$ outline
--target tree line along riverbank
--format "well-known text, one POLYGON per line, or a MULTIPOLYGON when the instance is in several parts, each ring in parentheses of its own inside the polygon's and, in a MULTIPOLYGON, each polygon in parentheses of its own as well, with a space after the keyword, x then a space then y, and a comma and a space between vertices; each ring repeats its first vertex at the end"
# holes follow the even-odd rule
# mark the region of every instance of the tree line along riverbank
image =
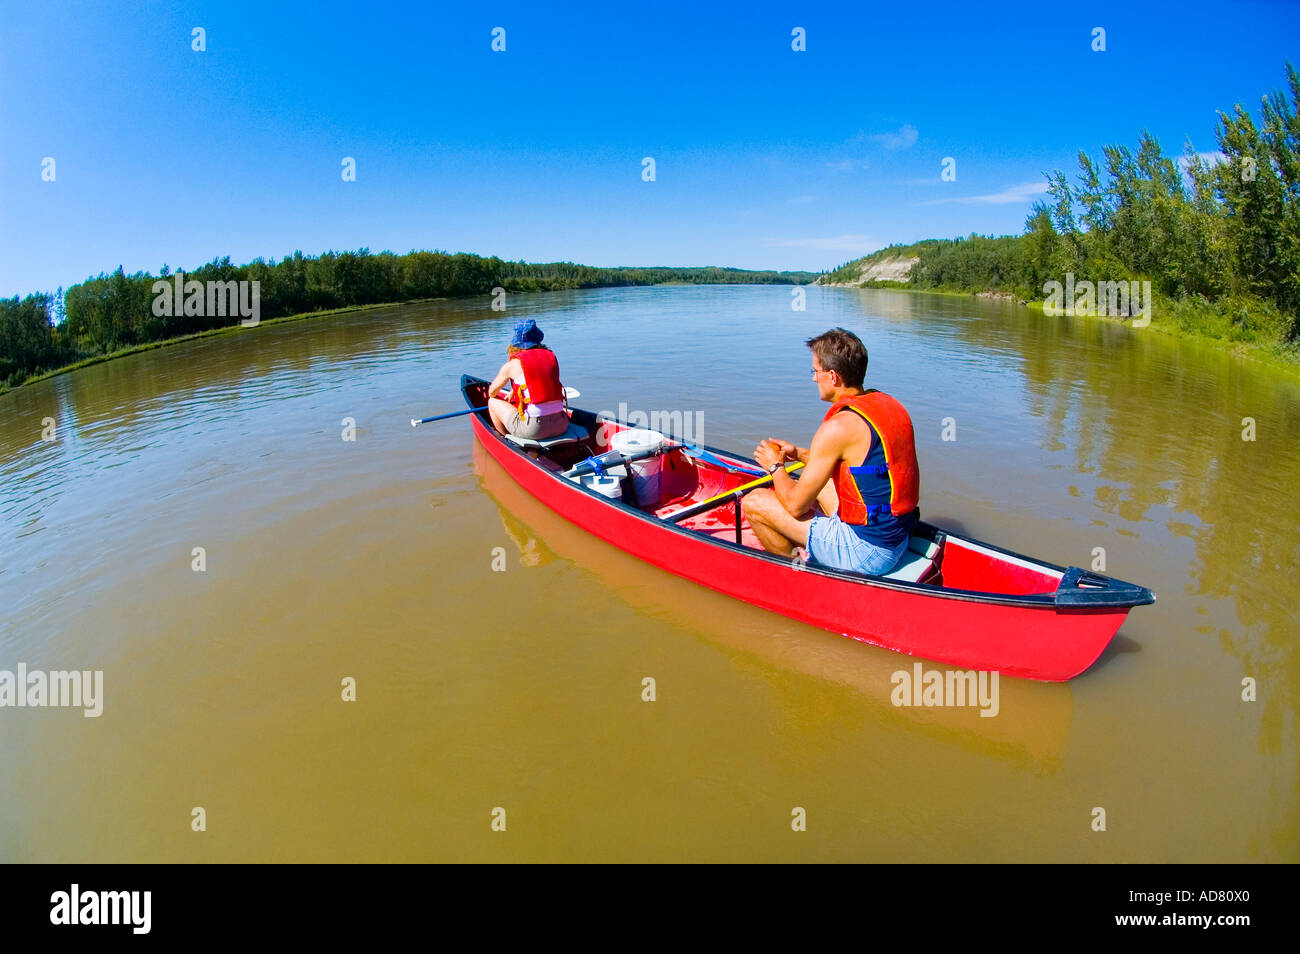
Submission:
POLYGON ((679 283, 697 284, 748 283, 806 284, 818 273, 757 271, 717 267, 683 268, 600 268, 568 263, 532 264, 464 253, 417 251, 404 255, 363 250, 307 256, 298 251, 277 263, 258 259, 246 265, 232 265, 228 256, 182 274, 180 284, 165 265, 156 276, 146 272, 101 274, 65 290, 0 300, 0 392, 37 378, 164 344, 235 328, 248 319, 248 285, 255 281, 258 322, 427 299, 491 294, 496 287, 513 292, 679 283))
MULTIPOLYGON (((1069 313, 1097 313, 1104 299, 1094 289, 1136 283, 1144 292, 1144 315, 1155 328, 1190 333, 1273 357, 1293 370, 1300 369, 1300 76, 1286 64, 1287 88, 1262 96, 1258 117, 1240 105, 1220 114, 1214 133, 1218 152, 1199 153, 1189 141, 1181 157, 1168 156, 1150 133, 1142 132, 1136 147, 1106 146, 1099 161, 1081 151, 1075 181, 1059 170, 1047 175, 1045 199, 1034 202, 1022 235, 935 239, 890 247, 825 273, 754 271, 726 268, 600 268, 569 263, 534 264, 435 251, 371 254, 367 249, 233 265, 227 256, 187 273, 173 296, 171 271, 102 274, 64 290, 0 300, 0 392, 32 379, 152 346, 238 326, 247 314, 234 307, 192 307, 187 282, 206 286, 209 304, 213 287, 257 283, 258 321, 423 299, 488 294, 498 287, 510 292, 671 283, 819 283, 989 294, 1060 305, 1060 288, 1080 289, 1081 298, 1064 303, 1069 313)), ((1131 317, 1136 309, 1127 301, 1119 317, 1131 317)))
POLYGON ((1122 145, 1104 147, 1100 160, 1080 151, 1075 180, 1058 170, 1047 175, 1045 198, 1034 203, 1022 235, 923 241, 890 247, 843 265, 820 278, 819 283, 997 294, 1031 303, 1060 301, 1055 283, 1081 289, 1078 313, 1099 313, 1097 285, 1149 281, 1151 326, 1207 337, 1268 354, 1294 366, 1300 366, 1300 78, 1291 64, 1286 65, 1287 88, 1262 96, 1258 117, 1240 105, 1220 114, 1214 133, 1218 152, 1200 153, 1190 141, 1180 157, 1167 156, 1154 136, 1142 131, 1135 150, 1122 145), (1084 300, 1084 282, 1093 298, 1084 300))

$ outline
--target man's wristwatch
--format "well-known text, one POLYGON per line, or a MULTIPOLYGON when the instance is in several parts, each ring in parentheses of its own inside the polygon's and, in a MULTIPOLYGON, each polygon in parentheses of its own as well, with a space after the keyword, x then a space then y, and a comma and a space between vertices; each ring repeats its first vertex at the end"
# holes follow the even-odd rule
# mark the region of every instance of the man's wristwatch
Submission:
POLYGON ((774 463, 771 467, 767 469, 767 473, 769 476, 773 475, 776 471, 782 467, 782 463, 778 461, 779 462, 774 463))

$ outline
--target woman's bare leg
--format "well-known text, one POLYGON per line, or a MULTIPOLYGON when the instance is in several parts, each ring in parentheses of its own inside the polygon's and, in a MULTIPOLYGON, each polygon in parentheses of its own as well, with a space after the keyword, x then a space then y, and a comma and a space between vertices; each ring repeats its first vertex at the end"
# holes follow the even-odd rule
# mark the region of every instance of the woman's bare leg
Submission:
POLYGON ((495 429, 501 434, 507 434, 508 430, 504 423, 502 418, 503 412, 512 412, 513 408, 508 403, 492 397, 488 402, 489 414, 495 429))

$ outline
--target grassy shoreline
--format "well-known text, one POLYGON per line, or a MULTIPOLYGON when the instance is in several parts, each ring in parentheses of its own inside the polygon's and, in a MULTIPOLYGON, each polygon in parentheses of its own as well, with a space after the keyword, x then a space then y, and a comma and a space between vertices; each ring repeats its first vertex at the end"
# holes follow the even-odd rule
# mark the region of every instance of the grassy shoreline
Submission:
MULTIPOLYGON (((1235 340, 1222 334, 1223 316, 1214 308, 1187 302, 1173 302, 1157 297, 1151 324, 1139 331, 1154 331, 1178 339, 1189 339, 1214 345, 1220 350, 1235 357, 1257 362, 1300 382, 1300 343, 1287 344, 1275 341, 1256 341, 1245 338, 1235 340)), ((1046 318, 1044 301, 994 289, 973 290, 946 288, 917 288, 905 282, 875 281, 863 283, 824 283, 825 287, 904 291, 912 293, 1000 301, 1024 307, 1046 318)), ((1080 316, 1122 325, 1129 324, 1128 319, 1099 315, 1080 316)))
MULTIPOLYGON (((1191 310, 1193 314, 1176 323, 1155 319, 1144 329, 1181 339, 1186 338, 1213 344, 1235 357, 1257 362, 1300 382, 1300 344, 1288 346, 1272 342, 1230 340, 1195 327, 1197 307, 1157 301, 1157 314, 1191 310)), ((443 296, 388 303, 380 303, 301 313, 262 321, 255 327, 246 328, 237 324, 138 345, 87 358, 28 378, 15 386, 0 385, 0 395, 76 370, 142 352, 212 337, 254 331, 261 327, 356 312, 362 312, 452 299, 443 296)), ((1046 318, 1043 301, 1022 298, 1012 293, 989 289, 978 291, 947 288, 916 288, 905 282, 876 281, 861 284, 849 283, 825 283, 824 287, 853 288, 906 291, 911 293, 999 301, 1015 304, 1033 311, 1046 318)), ((1125 325, 1126 320, 1104 316, 1078 316, 1092 318, 1125 325)), ((1212 309, 1200 309, 1203 323, 1216 316, 1212 309)))
POLYGON ((444 297, 385 303, 379 303, 302 313, 265 320, 252 327, 245 327, 239 324, 224 326, 190 334, 135 345, 94 356, 32 376, 13 386, 0 385, 0 395, 17 390, 31 384, 87 367, 135 354, 206 338, 246 332, 253 332, 262 327, 347 313, 367 311, 449 299, 444 297))

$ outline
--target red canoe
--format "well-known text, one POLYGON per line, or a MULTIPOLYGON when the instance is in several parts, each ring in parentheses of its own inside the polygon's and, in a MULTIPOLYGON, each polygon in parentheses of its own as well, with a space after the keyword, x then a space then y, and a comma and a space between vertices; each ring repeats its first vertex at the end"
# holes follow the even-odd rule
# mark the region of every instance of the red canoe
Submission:
POLYGON ((675 447, 661 456, 659 500, 640 507, 632 478, 623 480, 623 499, 611 499, 563 474, 569 467, 608 451, 611 436, 630 425, 572 408, 569 433, 539 444, 497 434, 485 412, 488 382, 465 374, 460 383, 468 406, 485 410, 470 414, 476 438, 524 489, 567 520, 615 546, 661 568, 751 604, 844 636, 951 666, 1048 681, 1066 681, 1088 668, 1104 650, 1132 607, 1156 601, 1149 589, 1074 567, 1065 568, 1010 552, 919 521, 908 556, 891 575, 873 576, 804 564, 762 550, 734 496, 721 505, 673 523, 673 514, 754 480, 754 460, 715 448, 675 447))

